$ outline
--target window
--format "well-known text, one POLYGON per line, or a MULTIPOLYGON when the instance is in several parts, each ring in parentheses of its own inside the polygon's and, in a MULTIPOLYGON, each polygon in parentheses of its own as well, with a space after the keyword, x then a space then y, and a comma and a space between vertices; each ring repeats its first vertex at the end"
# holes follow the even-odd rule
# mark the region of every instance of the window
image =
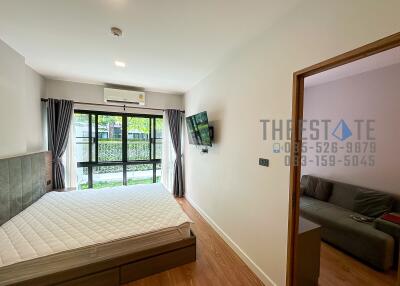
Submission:
POLYGON ((75 119, 76 149, 78 184, 78 189, 111 187, 115 186, 141 184, 160 182, 161 176, 162 137, 163 121, 163 117, 156 115, 128 114, 110 113, 94 111, 85 111, 77 110, 74 115, 75 119))
POLYGON ((97 126, 98 130, 102 130, 102 137, 98 136, 97 143, 98 141, 98 162, 120 162, 123 160, 122 143, 122 116, 106 115, 97 115, 97 126))
POLYGON ((128 136, 129 133, 133 134, 133 138, 128 137, 128 161, 147 160, 151 160, 151 151, 152 147, 151 140, 150 136, 146 136, 151 132, 151 126, 152 118, 140 117, 128 117, 127 122, 128 136))
POLYGON ((77 162, 85 161, 89 161, 89 144, 90 140, 89 129, 89 115, 87 114, 75 114, 75 125, 76 147, 76 158, 77 162))
POLYGON ((139 164, 135 165, 131 165, 127 167, 127 171, 128 177, 127 184, 129 185, 142 184, 153 183, 153 173, 154 168, 153 164, 139 164))

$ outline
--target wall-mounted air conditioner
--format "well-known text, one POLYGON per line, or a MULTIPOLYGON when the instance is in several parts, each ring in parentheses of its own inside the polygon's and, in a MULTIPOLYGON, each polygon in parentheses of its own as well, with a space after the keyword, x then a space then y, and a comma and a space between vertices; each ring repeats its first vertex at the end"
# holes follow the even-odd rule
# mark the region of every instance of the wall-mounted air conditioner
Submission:
POLYGON ((118 89, 108 88, 104 88, 104 101, 107 103, 117 103, 130 104, 145 105, 145 92, 139 91, 135 91, 118 89))

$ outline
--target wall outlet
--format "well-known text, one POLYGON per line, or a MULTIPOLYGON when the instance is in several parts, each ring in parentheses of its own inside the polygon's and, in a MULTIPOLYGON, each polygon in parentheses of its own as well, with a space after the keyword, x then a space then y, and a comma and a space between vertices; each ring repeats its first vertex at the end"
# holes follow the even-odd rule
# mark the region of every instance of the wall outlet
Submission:
POLYGON ((259 165, 262 166, 269 167, 269 160, 264 158, 259 158, 259 165))

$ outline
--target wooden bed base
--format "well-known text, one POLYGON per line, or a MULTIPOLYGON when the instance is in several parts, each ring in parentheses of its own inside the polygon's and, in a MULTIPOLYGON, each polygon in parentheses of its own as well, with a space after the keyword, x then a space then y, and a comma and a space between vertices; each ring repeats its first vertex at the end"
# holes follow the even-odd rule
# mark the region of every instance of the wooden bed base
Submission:
POLYGON ((25 286, 42 286, 49 285, 72 286, 117 286, 155 274, 196 260, 196 236, 191 232, 191 237, 183 240, 154 248, 118 257, 55 273, 20 282, 12 285, 25 286))

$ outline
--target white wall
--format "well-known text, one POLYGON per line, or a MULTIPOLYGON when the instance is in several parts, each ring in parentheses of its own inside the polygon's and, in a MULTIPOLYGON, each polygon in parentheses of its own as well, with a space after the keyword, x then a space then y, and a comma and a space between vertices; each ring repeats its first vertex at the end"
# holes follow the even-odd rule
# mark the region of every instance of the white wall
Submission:
MULTIPOLYGON (((104 86, 91 84, 73 82, 57 80, 46 79, 46 97, 49 98, 68 99, 80 102, 87 102, 104 104, 104 97, 103 92, 104 86)), ((146 91, 146 103, 145 107, 158 108, 163 109, 167 108, 178 109, 183 109, 183 95, 179 94, 172 94, 153 92, 146 91)), ((105 110, 108 111, 123 112, 122 108, 104 107, 100 107, 85 105, 75 105, 75 109, 105 110)), ((159 114, 163 112, 140 109, 127 109, 126 112, 133 113, 159 114)))
POLYGON ((25 73, 25 97, 23 105, 25 109, 24 131, 27 145, 27 152, 33 152, 41 150, 47 150, 47 142, 45 139, 45 134, 47 133, 45 121, 48 119, 43 118, 41 98, 44 97, 45 91, 45 82, 44 78, 28 66, 26 66, 25 73))
POLYGON ((19 54, 0 40, 0 128, 1 132, 0 149, 0 157, 6 157, 45 149, 45 143, 43 139, 43 134, 41 118, 40 96, 43 89, 44 79, 29 67, 25 65, 25 58, 19 54))
MULTIPOLYGON (((357 137, 357 127, 353 120, 374 120, 372 135, 377 139, 370 142, 375 142, 377 147, 375 153, 359 153, 351 152, 350 154, 359 158, 373 156, 375 162, 373 166, 344 166, 339 163, 335 166, 321 167, 312 162, 301 169, 303 174, 311 174, 339 181, 398 194, 400 193, 400 183, 398 179, 398 172, 400 165, 398 157, 393 155, 397 152, 400 133, 398 126, 400 115, 398 109, 400 105, 400 63, 391 66, 311 87, 305 89, 304 96, 304 120, 315 120, 328 119, 335 123, 333 127, 343 118, 353 132, 353 136, 346 140, 343 145, 348 143, 355 147, 355 142, 360 141, 357 137)), ((305 155, 309 158, 313 158, 318 155, 314 149, 309 149, 305 155)), ((335 155, 339 160, 347 154, 345 150, 340 150, 335 155)), ((338 141, 331 135, 326 142, 331 144, 338 141)), ((366 134, 365 129, 362 134, 361 141, 366 143, 366 134)), ((307 130, 304 135, 309 138, 307 130)))
POLYGON ((397 14, 400 9, 400 2, 392 0, 384 1, 361 0, 345 1, 312 0, 304 1, 270 29, 240 49, 212 73, 198 84, 185 95, 185 107, 187 115, 206 110, 215 127, 216 143, 206 155, 201 155, 198 149, 185 143, 186 186, 188 199, 212 221, 226 239, 266 284, 284 285, 286 272, 289 179, 289 168, 284 166, 282 157, 272 153, 272 145, 270 141, 263 141, 260 119, 287 119, 291 116, 292 75, 295 71, 381 38, 400 31, 400 19, 397 14), (258 166, 258 157, 270 158, 270 168, 258 166))

